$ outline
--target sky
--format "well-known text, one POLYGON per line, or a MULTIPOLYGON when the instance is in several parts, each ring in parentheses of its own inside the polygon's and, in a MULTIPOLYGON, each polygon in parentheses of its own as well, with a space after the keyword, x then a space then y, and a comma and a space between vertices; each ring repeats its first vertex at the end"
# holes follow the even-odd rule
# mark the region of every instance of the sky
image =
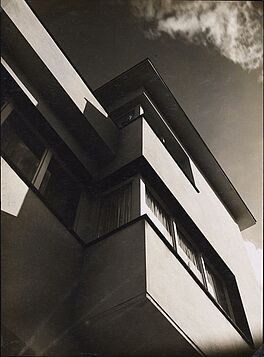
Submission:
POLYGON ((262 136, 263 130, 262 125, 262 53, 263 49, 262 34, 263 11, 261 2, 181 1, 165 0, 77 0, 72 1, 56 0, 29 0, 28 3, 63 50, 93 90, 148 57, 152 62, 238 191, 257 220, 257 224, 242 233, 257 279, 261 281, 262 261, 262 136))

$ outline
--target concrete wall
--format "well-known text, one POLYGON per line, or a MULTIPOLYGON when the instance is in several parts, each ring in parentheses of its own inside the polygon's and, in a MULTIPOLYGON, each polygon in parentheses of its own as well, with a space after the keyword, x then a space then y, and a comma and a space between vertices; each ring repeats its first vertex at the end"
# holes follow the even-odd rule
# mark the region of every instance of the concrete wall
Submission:
POLYGON ((151 129, 147 122, 143 120, 143 155, 151 165, 168 188, 217 252, 236 277, 238 285, 246 312, 249 319, 249 323, 257 343, 261 337, 261 308, 257 297, 260 295, 258 286, 244 246, 243 240, 237 224, 235 222, 209 185, 192 162, 191 163, 195 182, 197 187, 200 192, 197 192, 151 129))
POLYGON ((77 306, 76 317, 77 321, 86 321, 115 307, 141 294, 145 293, 145 262, 144 239, 144 222, 140 221, 124 228, 92 246, 88 247, 85 254, 81 277, 80 291, 77 306))
POLYGON ((241 356, 245 354, 249 356, 253 353, 248 347, 246 343, 240 335, 231 324, 208 297, 183 266, 172 253, 154 231, 150 225, 146 222, 146 271, 147 291, 150 295, 170 317, 201 350, 208 356, 241 356))
MULTIPOLYGON (((77 292, 81 265, 83 248, 32 191, 28 190, 21 208, 17 216, 2 211, 2 283, 2 308, 2 321, 3 325, 29 346, 38 355, 46 355, 53 342, 72 324, 72 318, 73 308, 77 292)), ((64 353, 74 341, 66 340, 67 345, 60 346, 60 354, 64 353)))
POLYGON ((74 229, 81 238, 85 243, 89 243, 93 239, 97 238, 97 226, 99 210, 99 197, 95 195, 92 196, 85 192, 82 192, 79 204, 77 211, 75 222, 74 229))
POLYGON ((138 119, 133 122, 127 126, 126 126, 120 130, 119 138, 119 142, 115 158, 107 164, 102 167, 97 176, 97 179, 101 179, 116 171, 120 168, 142 155, 142 119, 138 119))

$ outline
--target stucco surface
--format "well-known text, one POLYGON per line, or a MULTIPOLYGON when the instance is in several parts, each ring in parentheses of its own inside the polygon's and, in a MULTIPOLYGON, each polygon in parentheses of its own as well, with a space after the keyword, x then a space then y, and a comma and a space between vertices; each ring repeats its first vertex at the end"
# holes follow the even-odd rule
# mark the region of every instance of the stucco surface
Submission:
POLYGON ((181 205, 196 225, 220 256, 233 273, 235 275, 252 332, 258 345, 261 338, 261 310, 260 303, 257 297, 259 296, 259 290, 254 273, 245 249, 241 233, 237 225, 229 213, 194 164, 190 161, 196 185, 200 193, 197 192, 151 129, 147 122, 143 120, 143 154, 171 192, 181 205))
POLYGON ((146 221, 146 267, 147 291, 169 316, 204 353, 209 356, 225 356, 228 350, 232 356, 241 356, 244 354, 250 356, 253 351, 248 348, 247 344, 227 319, 208 297, 187 271, 157 235, 149 224, 146 221))
POLYGON ((19 213, 17 217, 2 212, 2 283, 2 308, 2 323, 22 340, 27 343, 37 355, 41 355, 56 338, 72 324, 72 307, 75 301, 78 287, 80 270, 82 261, 82 247, 33 192, 29 190, 19 213))
POLYGON ((135 224, 130 225, 107 238, 86 249, 81 276, 81 282, 78 301, 76 308, 76 318, 77 320, 91 317, 128 300, 145 292, 145 277, 144 232, 144 222, 141 221, 135 224))

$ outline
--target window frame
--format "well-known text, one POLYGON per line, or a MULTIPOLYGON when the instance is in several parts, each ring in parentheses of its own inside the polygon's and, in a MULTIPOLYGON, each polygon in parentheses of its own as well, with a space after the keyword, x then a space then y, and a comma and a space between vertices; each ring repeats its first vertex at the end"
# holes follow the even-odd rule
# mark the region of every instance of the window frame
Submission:
POLYGON ((169 243, 172 247, 175 247, 175 233, 173 221, 170 214, 168 213, 168 209, 164 202, 161 200, 151 186, 147 185, 141 180, 140 181, 142 182, 141 187, 141 194, 143 198, 141 201, 141 206, 140 215, 142 215, 147 214, 150 218, 155 224, 169 243), (155 201, 160 204, 161 209, 165 211, 165 212, 169 218, 169 224, 171 225, 172 231, 172 236, 170 233, 163 224, 158 218, 152 210, 147 203, 146 199, 148 190, 153 197, 155 201))
MULTIPOLYGON (((52 150, 47 142, 41 135, 38 129, 34 128, 34 126, 26 120, 25 115, 16 106, 11 100, 6 100, 4 104, 1 108, 1 128, 9 119, 11 114, 14 114, 14 112, 18 115, 21 122, 21 126, 23 126, 33 134, 31 135, 35 135, 36 140, 40 142, 45 148, 37 166, 35 170, 34 174, 32 178, 28 178, 10 157, 1 150, 1 155, 4 159, 10 166, 26 184, 29 188, 33 189, 49 209, 59 220, 66 228, 76 235, 74 230, 77 217, 79 203, 78 202, 72 225, 67 225, 64 220, 63 215, 58 211, 53 209, 49 203, 45 196, 40 190, 41 185, 43 181, 45 175, 48 169, 51 160, 55 160, 61 165, 63 170, 67 176, 71 178, 79 188, 81 197, 83 188, 77 181, 75 177, 65 165, 64 161, 60 159, 56 153, 52 150)), ((80 240, 78 236, 78 241, 80 240)))
POLYGON ((175 235, 175 247, 174 247, 176 252, 184 261, 196 276, 207 289, 207 287, 205 277, 204 278, 205 273, 203 268, 202 259, 202 254, 196 244, 192 242, 188 238, 188 234, 179 222, 176 223, 174 219, 174 225, 176 230, 175 235), (186 241, 188 245, 193 249, 192 253, 194 254, 196 262, 197 262, 197 266, 194 264, 181 247, 180 242, 181 238, 184 243, 184 239, 186 241), (198 265, 200 267, 200 271, 198 267, 198 265))
POLYGON ((218 304, 228 315, 235 323, 236 321, 233 310, 228 291, 227 284, 219 272, 215 268, 209 260, 208 258, 203 255, 201 255, 202 263, 204 267, 205 283, 206 281, 207 289, 208 293, 211 295, 218 304), (216 298, 209 290, 209 285, 210 285, 206 266, 208 266, 211 271, 221 283, 224 295, 225 303, 227 306, 227 312, 226 310, 218 299, 216 295, 216 298))
MULTIPOLYGON (((32 179, 27 178, 26 176, 13 161, 12 159, 1 150, 1 154, 7 161, 12 163, 12 167, 15 167, 19 175, 26 183, 29 182, 38 190, 41 184, 43 178, 46 172, 43 172, 48 165, 53 155, 51 150, 49 149, 47 143, 43 139, 41 140, 37 132, 37 140, 41 141, 41 142, 45 148, 34 173, 32 179)), ((5 104, 2 108, 1 113, 1 129, 4 124, 9 120, 11 113, 12 115, 15 111, 21 120, 21 125, 26 127, 33 134, 34 129, 32 127, 25 119, 23 113, 16 109, 14 105, 11 101, 5 104)))

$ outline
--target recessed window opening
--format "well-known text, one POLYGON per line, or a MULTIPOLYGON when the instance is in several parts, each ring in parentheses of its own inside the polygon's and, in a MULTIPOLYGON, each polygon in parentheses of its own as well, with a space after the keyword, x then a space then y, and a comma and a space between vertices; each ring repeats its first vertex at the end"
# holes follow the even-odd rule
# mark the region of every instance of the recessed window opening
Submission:
POLYGON ((146 189, 146 203, 147 205, 162 224, 170 235, 173 237, 174 236, 173 225, 172 221, 170 217, 162 206, 154 197, 148 189, 146 189))
POLYGON ((21 117, 16 111, 12 111, 12 112, 8 118, 3 124, 1 130, 2 151, 13 163, 30 182, 33 179, 45 150, 45 146, 41 142, 37 140, 34 134, 30 129, 23 121, 21 117))
POLYGON ((222 279, 209 263, 205 262, 205 266, 206 280, 207 288, 210 293, 226 312, 229 315, 233 317, 229 306, 229 300, 227 294, 226 288, 223 280, 222 279))
MULTIPOLYGON (((178 253, 188 266, 195 274, 199 279, 200 281, 204 282, 203 275, 201 259, 200 254, 197 248, 195 248, 193 244, 188 240, 179 228, 177 225, 176 243, 175 247, 178 253)), ((175 223, 175 227, 176 229, 176 225, 175 223)))
POLYGON ((173 221, 171 217, 163 206, 158 199, 157 200, 147 186, 146 188, 145 186, 145 204, 146 202, 145 209, 147 214, 153 219, 153 215, 156 224, 159 228, 163 234, 172 246, 174 245, 174 232, 173 221))
POLYGON ((129 183, 101 197, 100 202, 99 216, 98 225, 98 236, 105 234, 127 223, 131 220, 132 200, 132 183, 129 183))
POLYGON ((72 228, 74 223, 77 208, 80 197, 81 189, 77 183, 62 166, 60 162, 55 158, 53 153, 45 143, 46 142, 39 133, 38 129, 33 127, 27 123, 26 118, 15 109, 13 109, 1 126, 2 152, 4 157, 10 162, 21 178, 25 181, 27 185, 32 185, 41 195, 52 210, 60 217, 62 221, 67 227, 72 228))

